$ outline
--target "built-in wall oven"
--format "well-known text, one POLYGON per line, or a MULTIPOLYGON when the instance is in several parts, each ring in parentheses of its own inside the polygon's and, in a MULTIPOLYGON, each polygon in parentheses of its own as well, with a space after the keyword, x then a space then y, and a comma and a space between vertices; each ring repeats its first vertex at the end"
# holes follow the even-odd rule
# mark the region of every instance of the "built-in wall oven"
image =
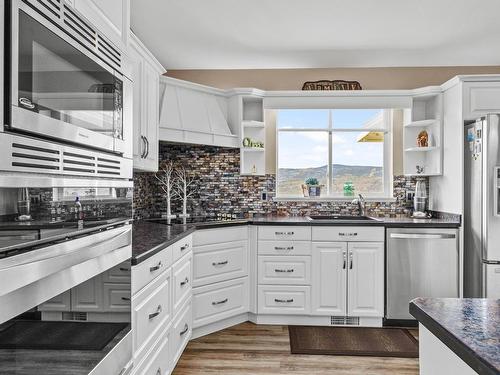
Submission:
POLYGON ((5 22, 6 28, 6 70, 5 80, 9 87, 6 93, 5 130, 65 142, 115 153, 131 157, 132 81, 124 75, 123 53, 72 7, 62 0, 43 1, 39 0, 6 0, 5 22))

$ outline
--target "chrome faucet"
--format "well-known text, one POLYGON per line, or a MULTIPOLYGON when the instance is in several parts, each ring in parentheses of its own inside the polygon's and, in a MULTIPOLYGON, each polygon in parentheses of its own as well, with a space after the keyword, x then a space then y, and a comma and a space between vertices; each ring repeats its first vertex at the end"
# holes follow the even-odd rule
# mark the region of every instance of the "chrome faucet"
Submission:
POLYGON ((361 216, 366 216, 366 202, 364 198, 361 194, 358 194, 358 198, 354 199, 352 202, 352 204, 357 204, 358 208, 358 215, 361 216))

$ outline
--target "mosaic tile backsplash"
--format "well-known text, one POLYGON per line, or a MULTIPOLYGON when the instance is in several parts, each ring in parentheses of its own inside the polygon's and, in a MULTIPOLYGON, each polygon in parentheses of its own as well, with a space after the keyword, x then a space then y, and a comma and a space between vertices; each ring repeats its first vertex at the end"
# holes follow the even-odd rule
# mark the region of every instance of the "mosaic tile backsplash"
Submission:
MULTIPOLYGON (((238 217, 249 217, 257 214, 288 215, 332 214, 347 215, 357 215, 357 207, 350 202, 335 201, 329 202, 294 202, 274 201, 275 189, 275 175, 255 176, 240 176, 239 171, 240 150, 236 149, 206 146, 169 144, 161 142, 160 147, 160 167, 164 167, 171 160, 175 166, 184 166, 190 176, 195 178, 196 194, 188 201, 187 210, 191 216, 203 216, 232 215, 238 217), (262 193, 267 193, 267 200, 262 200, 262 193)), ((134 173, 134 217, 138 219, 162 217, 166 211, 165 195, 153 173, 134 173)), ((374 216, 390 216, 407 215, 411 214, 412 202, 406 201, 406 191, 414 191, 416 179, 403 176, 395 176, 393 181, 395 202, 367 202, 367 214, 374 216)), ((178 200, 172 200, 172 214, 182 213, 182 203, 178 200)))

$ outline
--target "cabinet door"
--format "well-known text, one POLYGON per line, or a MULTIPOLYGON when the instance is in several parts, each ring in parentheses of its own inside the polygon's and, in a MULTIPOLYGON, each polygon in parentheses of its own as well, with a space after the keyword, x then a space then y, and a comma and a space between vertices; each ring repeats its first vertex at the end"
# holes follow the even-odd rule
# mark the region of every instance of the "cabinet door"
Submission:
POLYGON ((313 242, 312 247, 312 268, 314 271, 312 274, 312 306, 311 313, 314 315, 331 315, 342 316, 346 314, 346 301, 347 255, 347 242, 329 242, 317 243, 313 242))
POLYGON ((463 87, 464 93, 464 120, 473 120, 490 113, 496 113, 500 112, 500 82, 465 82, 463 87))
POLYGON ((102 33, 112 42, 121 49, 124 49, 128 42, 129 37, 130 19, 130 0, 72 0, 74 7, 83 15, 102 33))
POLYGON ((142 118, 143 116, 142 111, 144 99, 143 91, 144 67, 145 62, 142 57, 137 45, 132 41, 131 42, 128 50, 128 54, 132 63, 133 95, 133 165, 135 169, 141 169, 145 160, 142 156, 146 150, 146 145, 143 137, 142 136, 142 118))
POLYGON ((158 169, 158 151, 159 145, 158 141, 159 121, 159 73, 153 66, 146 61, 144 64, 143 85, 144 99, 143 118, 141 130, 143 137, 145 137, 146 145, 146 153, 144 159, 143 167, 141 169, 145 171, 156 172, 158 169))
POLYGON ((383 317, 384 313, 384 242, 350 242, 348 246, 348 315, 359 317, 383 317))
POLYGON ((101 274, 71 289, 71 310, 77 312, 96 312, 103 311, 103 284, 101 274))
POLYGON ((71 310, 71 292, 72 291, 68 290, 58 295, 38 306, 38 311, 56 311, 60 312, 64 311, 67 312, 71 310))

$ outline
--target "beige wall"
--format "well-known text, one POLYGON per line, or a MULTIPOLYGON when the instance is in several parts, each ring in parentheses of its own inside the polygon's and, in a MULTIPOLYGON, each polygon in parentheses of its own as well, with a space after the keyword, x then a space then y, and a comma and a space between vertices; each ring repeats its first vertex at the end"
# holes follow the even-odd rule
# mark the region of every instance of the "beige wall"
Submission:
POLYGON ((433 85, 439 85, 457 75, 464 74, 500 74, 500 66, 488 66, 486 67, 414 67, 392 68, 343 68, 321 69, 272 69, 250 70, 173 70, 166 72, 167 76, 225 89, 237 87, 252 87, 267 90, 301 90, 303 82, 327 79, 358 80, 364 89, 410 89, 433 85))

